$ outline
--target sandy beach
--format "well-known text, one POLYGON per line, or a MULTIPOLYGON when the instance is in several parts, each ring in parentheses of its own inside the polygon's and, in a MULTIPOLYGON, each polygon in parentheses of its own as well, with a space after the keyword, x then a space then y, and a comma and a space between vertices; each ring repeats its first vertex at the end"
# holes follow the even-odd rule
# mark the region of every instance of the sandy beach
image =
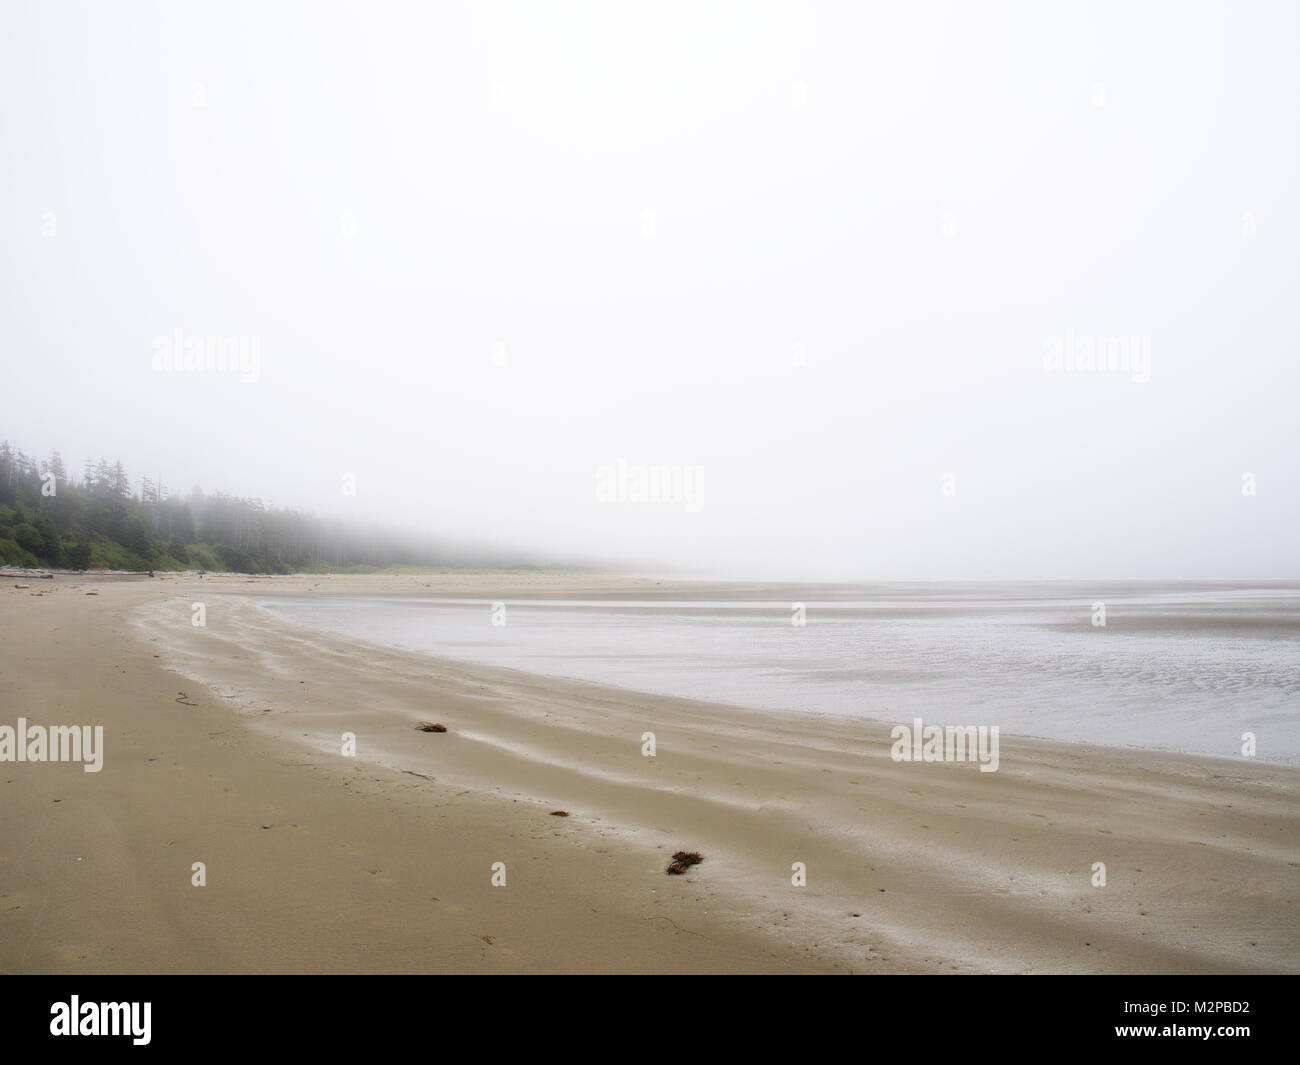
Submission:
POLYGON ((345 639, 294 625, 258 607, 258 596, 350 594, 504 597, 726 597, 742 587, 574 575, 451 574, 423 576, 6 580, 0 590, 0 721, 104 726, 103 771, 72 764, 0 763, 0 970, 7 973, 176 972, 1274 973, 1300 971, 1300 769, 1248 761, 1002 737, 999 771, 981 774, 974 765, 895 763, 887 724, 721 706, 454 662, 345 639), (663 871, 676 849, 699 851, 705 860, 680 877, 663 871), (206 886, 192 885, 194 862, 205 863, 206 886), (205 626, 191 625, 193 603, 205 604, 205 626), (418 732, 420 721, 445 723, 447 733, 418 732), (806 867, 806 887, 791 884, 795 862, 806 867), (1105 863, 1106 886, 1093 886, 1094 863, 1105 863), (356 736, 355 756, 341 753, 343 734, 356 736), (642 755, 645 733, 655 733, 655 757, 642 755))

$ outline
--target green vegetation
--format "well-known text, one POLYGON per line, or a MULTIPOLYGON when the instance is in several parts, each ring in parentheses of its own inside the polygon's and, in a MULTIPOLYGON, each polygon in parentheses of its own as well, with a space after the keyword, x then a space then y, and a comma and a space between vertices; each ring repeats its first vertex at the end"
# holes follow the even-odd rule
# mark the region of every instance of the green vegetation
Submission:
POLYGON ((80 478, 70 477, 58 452, 39 462, 5 442, 0 444, 0 563, 16 566, 84 569, 100 567, 132 571, 192 569, 254 573, 324 572, 375 572, 384 568, 446 566, 464 562, 427 545, 411 545, 399 537, 368 529, 363 533, 345 523, 225 494, 206 495, 197 487, 183 499, 144 478, 134 487, 121 463, 87 462, 80 478))

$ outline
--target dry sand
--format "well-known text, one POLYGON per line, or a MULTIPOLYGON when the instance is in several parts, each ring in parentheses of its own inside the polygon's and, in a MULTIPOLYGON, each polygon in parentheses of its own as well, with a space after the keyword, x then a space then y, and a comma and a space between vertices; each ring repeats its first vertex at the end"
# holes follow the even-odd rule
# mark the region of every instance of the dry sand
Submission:
MULTIPOLYGON (((1222 759, 1002 738, 1001 768, 891 762, 887 725, 724 707, 427 658, 302 629, 258 608, 258 594, 319 594, 723 598, 737 589, 606 577, 482 575, 23 581, 0 586, 0 723, 103 724, 106 750, 102 773, 67 764, 0 763, 0 972, 1300 972, 1297 912, 1300 770, 1222 759), (672 851, 699 850, 706 860, 682 877, 663 873, 672 851), (191 626, 192 602, 206 603, 207 627, 191 626), (657 734, 657 757, 641 756, 644 732, 657 734), (357 735, 357 757, 341 755, 342 733, 357 735), (193 862, 206 863, 207 886, 191 886, 193 862), (792 886, 792 863, 806 863, 807 887, 792 886), (445 735, 415 731, 423 719, 447 724, 445 735), (1107 886, 1091 886, 1094 862, 1106 863, 1107 886), (490 883, 496 862, 505 863, 505 886, 490 883)), ((749 588, 778 601, 791 590, 749 588)))

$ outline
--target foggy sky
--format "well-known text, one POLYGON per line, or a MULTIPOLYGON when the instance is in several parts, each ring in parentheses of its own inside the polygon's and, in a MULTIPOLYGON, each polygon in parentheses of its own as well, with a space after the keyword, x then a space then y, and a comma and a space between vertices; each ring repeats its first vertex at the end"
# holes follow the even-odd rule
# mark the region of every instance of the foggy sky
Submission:
POLYGON ((186 492, 194 484, 331 514, 355 513, 468 539, 679 572, 819 578, 1295 575, 1300 532, 1300 258, 1297 254, 1297 7, 1294 3, 1064 4, 363 4, 6 3, 0 6, 0 437, 75 465, 101 454, 186 492), (184 338, 240 338, 258 357, 256 373, 158 368, 177 333, 184 338), (683 495, 666 502, 633 502, 638 470, 673 473, 683 495))

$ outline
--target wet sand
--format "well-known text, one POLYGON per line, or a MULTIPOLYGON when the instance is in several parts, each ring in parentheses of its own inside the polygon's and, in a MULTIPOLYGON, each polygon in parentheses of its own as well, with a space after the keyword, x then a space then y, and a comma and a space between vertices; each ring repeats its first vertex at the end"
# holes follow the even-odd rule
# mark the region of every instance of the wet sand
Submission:
POLYGON ((0 762, 0 972, 1275 972, 1300 970, 1298 770, 1283 765, 1002 738, 999 772, 982 774, 971 764, 892 762, 888 725, 720 706, 429 658, 297 627, 257 607, 258 595, 376 594, 517 597, 791 598, 789 589, 567 575, 454 574, 392 577, 90 579, 0 586, 0 720, 105 725, 105 768, 0 762), (672 851, 699 850, 706 860, 682 877, 663 874, 672 851), (206 863, 207 886, 191 886, 193 862, 206 863), (193 602, 206 604, 206 627, 191 625, 193 602), (807 886, 792 886, 792 864, 806 866, 807 886), (1095 862, 1106 863, 1106 887, 1091 884, 1095 862), (444 735, 415 730, 423 720, 445 723, 444 735), (642 756, 644 733, 655 733, 655 757, 642 756), (356 756, 341 753, 343 734, 356 735, 356 756), (505 885, 493 886, 493 863, 505 863, 505 885))

